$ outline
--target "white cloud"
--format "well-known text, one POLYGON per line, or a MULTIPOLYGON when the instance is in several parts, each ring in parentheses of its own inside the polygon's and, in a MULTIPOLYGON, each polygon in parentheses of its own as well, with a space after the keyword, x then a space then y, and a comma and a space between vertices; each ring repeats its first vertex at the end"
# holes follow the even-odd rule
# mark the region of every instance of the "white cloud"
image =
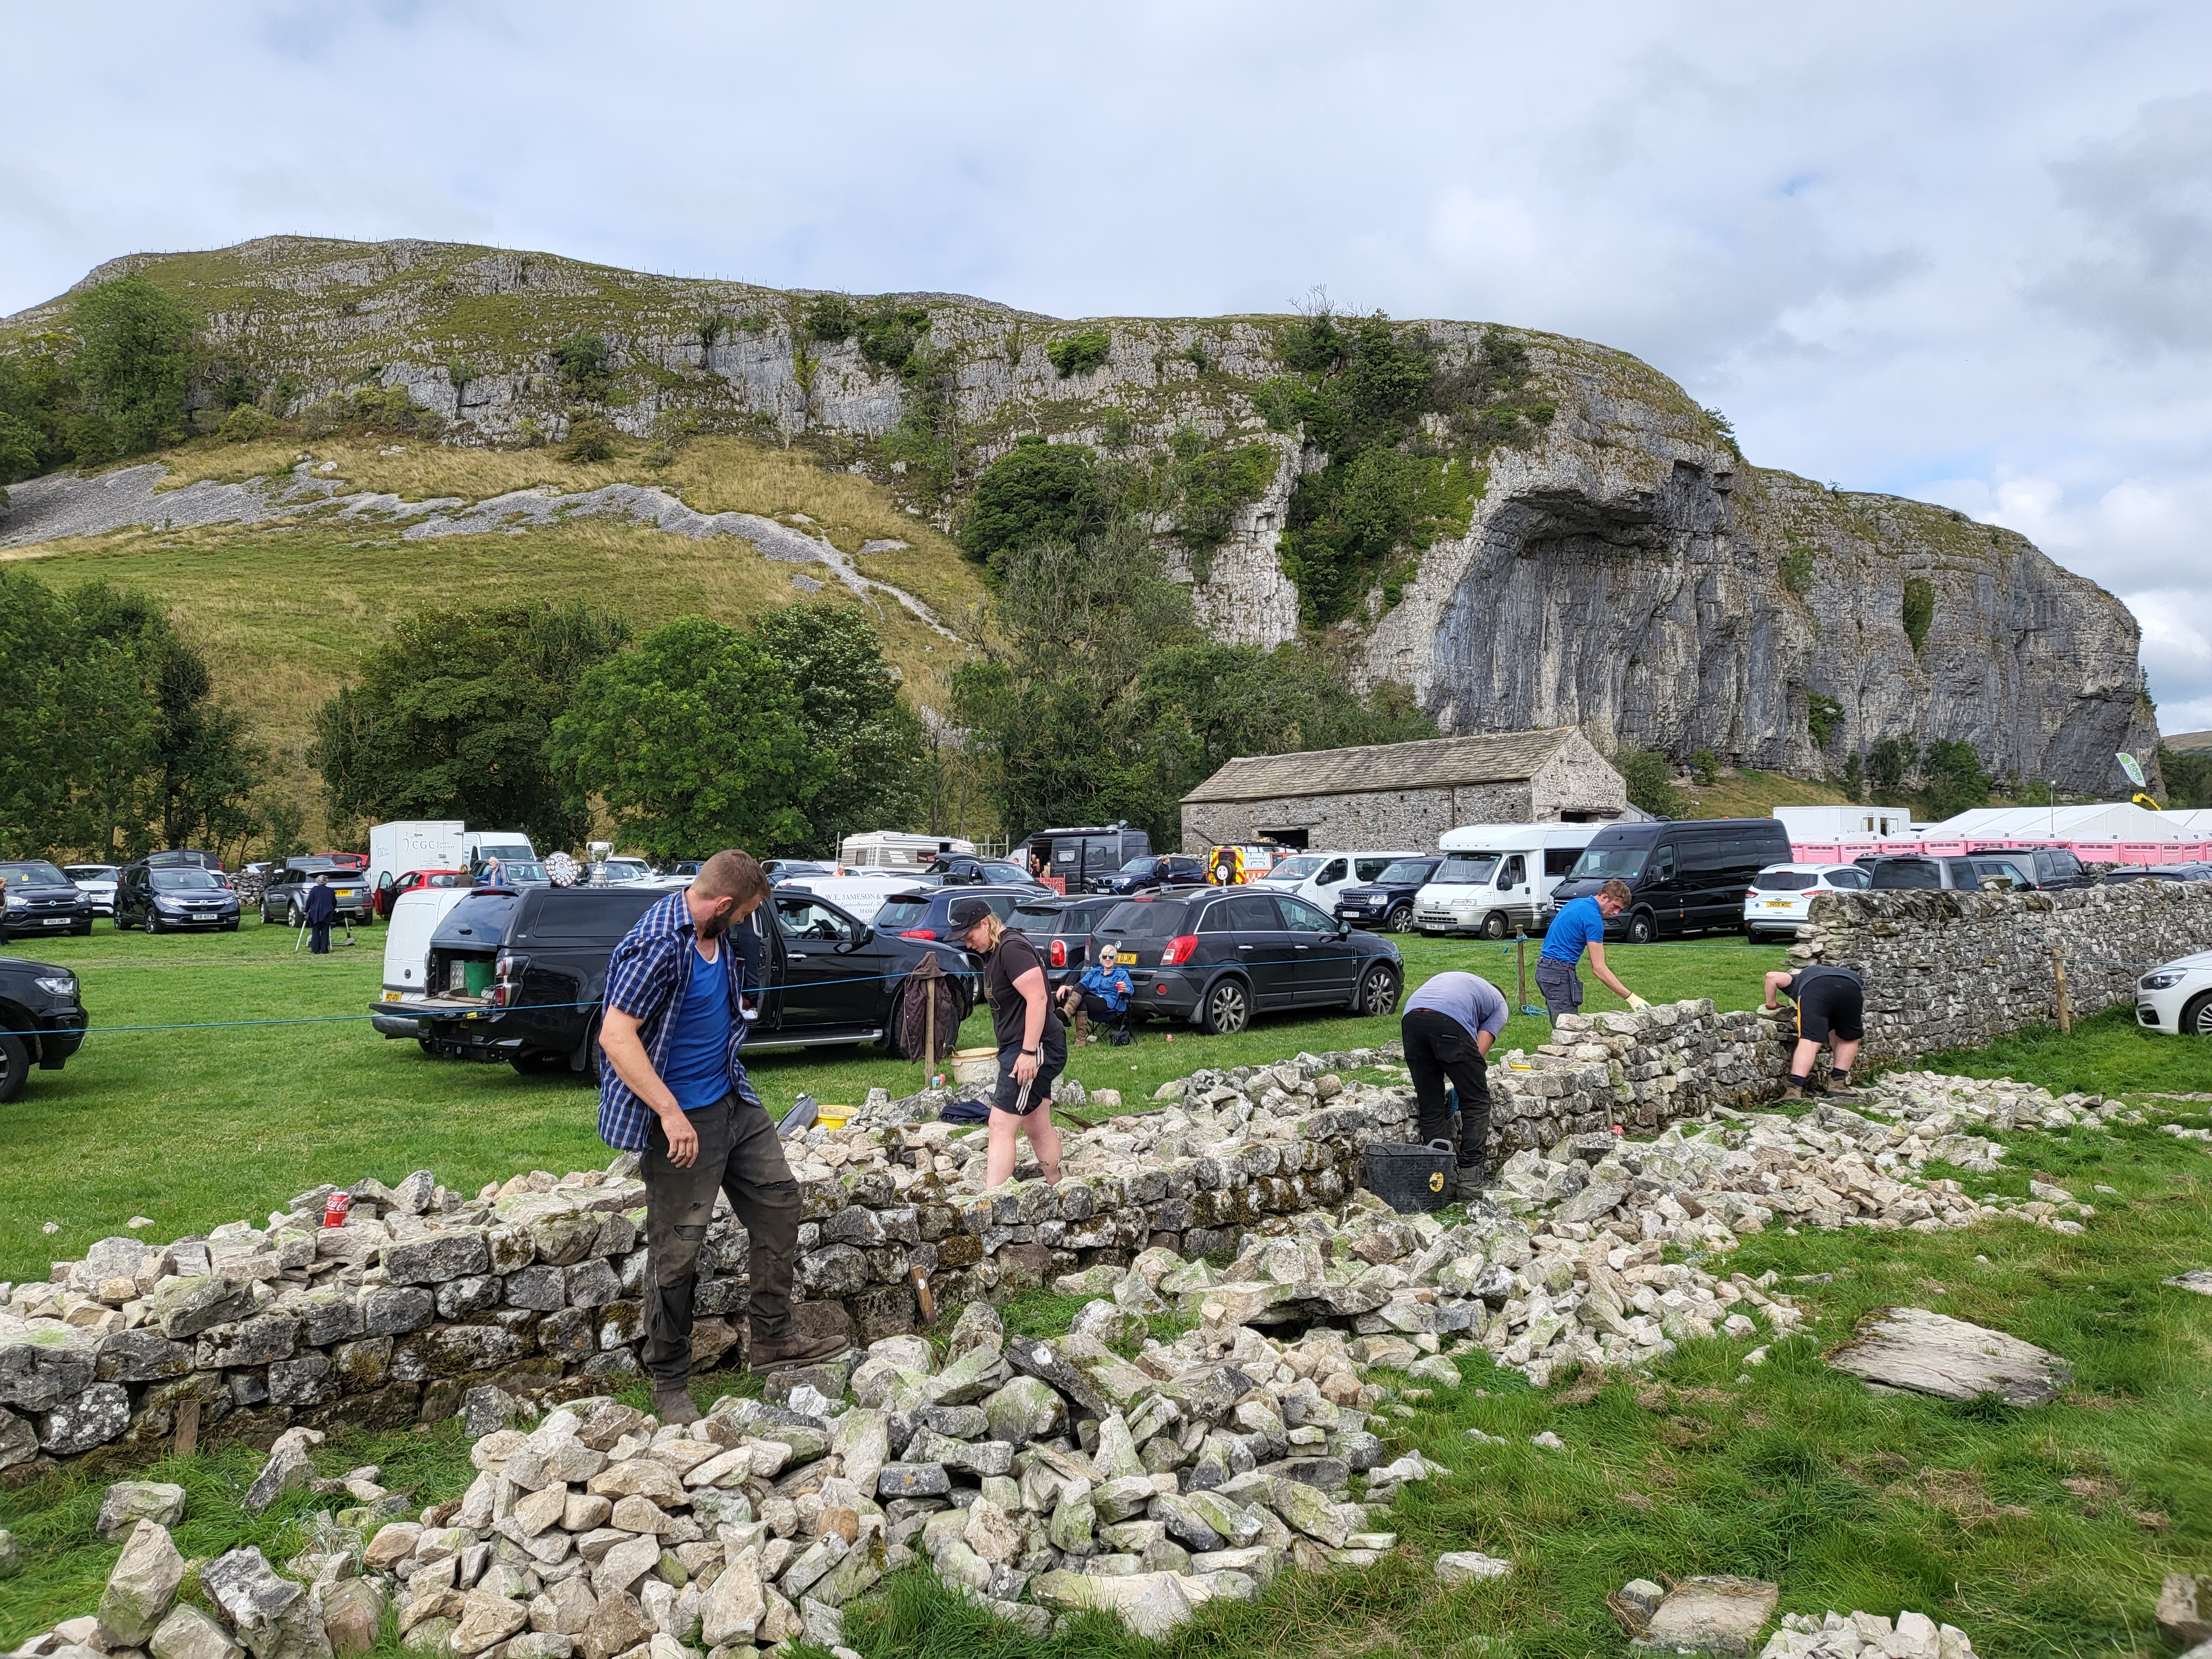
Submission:
MULTIPOLYGON (((0 312, 42 301, 118 252, 212 246, 276 231, 467 238, 625 264, 798 285, 966 291, 1061 315, 1285 309, 1316 283, 1348 306, 1515 322, 1634 350, 1729 416, 1752 459, 1850 486, 1928 495, 2019 528, 2115 592, 2206 595, 2212 575, 2195 531, 2212 513, 2212 9, 2173 0, 1932 8, 1917 0, 1786 11, 1736 0, 1499 9, 1421 0, 1352 15, 1316 0, 1205 0, 1059 10, 977 0, 927 9, 860 0, 834 10, 690 0, 614 10, 574 0, 401 0, 336 9, 292 0, 225 0, 198 9, 130 0, 109 8, 26 8, 9 21, 14 58, 40 66, 0 100, 0 312)), ((2212 668, 2163 641, 2147 651, 2166 710, 2212 698, 2212 668)))

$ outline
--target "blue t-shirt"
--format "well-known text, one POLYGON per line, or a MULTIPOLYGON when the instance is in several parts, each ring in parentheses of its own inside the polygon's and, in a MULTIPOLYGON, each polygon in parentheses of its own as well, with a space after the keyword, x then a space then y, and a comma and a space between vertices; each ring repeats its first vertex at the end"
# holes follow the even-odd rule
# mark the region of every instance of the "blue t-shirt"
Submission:
POLYGON ((720 940, 715 962, 709 963, 694 950, 689 988, 674 1014, 674 1026, 669 1038, 662 1079, 686 1113, 714 1104, 731 1091, 728 1057, 732 1017, 729 977, 730 941, 720 940))
POLYGON ((1425 1010, 1440 1012, 1456 1021, 1474 1037, 1486 1030, 1494 1037, 1504 1031, 1510 1012, 1504 994, 1485 977, 1464 971, 1449 971, 1432 976, 1407 1000, 1406 1012, 1425 1010))
POLYGON ((1588 944, 1604 942, 1606 920, 1595 896, 1584 896, 1564 905, 1548 927, 1540 957, 1573 964, 1578 961, 1588 944))

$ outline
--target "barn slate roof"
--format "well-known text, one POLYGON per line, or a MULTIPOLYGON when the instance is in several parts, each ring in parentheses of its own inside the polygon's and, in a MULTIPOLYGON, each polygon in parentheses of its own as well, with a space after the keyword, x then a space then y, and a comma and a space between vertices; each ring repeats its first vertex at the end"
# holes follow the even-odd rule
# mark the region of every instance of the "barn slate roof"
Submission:
POLYGON ((1182 799, 1187 805, 1352 793, 1384 793, 1524 780, 1532 776, 1577 731, 1572 726, 1514 732, 1492 733, 1233 759, 1182 799))

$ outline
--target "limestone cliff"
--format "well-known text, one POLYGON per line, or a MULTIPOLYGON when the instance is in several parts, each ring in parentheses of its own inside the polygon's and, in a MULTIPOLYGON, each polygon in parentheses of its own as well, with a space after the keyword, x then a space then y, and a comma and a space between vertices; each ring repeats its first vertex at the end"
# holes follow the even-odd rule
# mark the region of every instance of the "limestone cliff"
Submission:
MULTIPOLYGON (((2118 601, 2014 535, 1924 503, 1826 488, 1745 464, 1716 422, 1668 380, 1623 352, 1553 336, 1511 330, 1557 416, 1530 445, 1495 450, 1466 535, 1430 546, 1390 605, 1379 585, 1349 624, 1364 675, 1408 684, 1448 733, 1578 724, 1599 739, 1808 775, 1829 773, 1885 736, 1968 740, 1991 769, 2087 793, 2112 787, 2113 751, 2152 752, 2155 729, 2139 685, 2136 624, 2118 601)), ((975 473, 1030 431, 1130 456, 1159 453, 1179 428, 1275 445, 1278 476, 1198 571, 1176 556, 1211 627, 1222 638, 1273 645, 1297 635, 1300 598, 1276 550, 1300 471, 1325 461, 1294 433, 1270 433, 1255 395, 1280 372, 1281 318, 1057 320, 958 295, 891 296, 919 315, 936 364, 935 468, 927 489, 893 436, 915 415, 917 386, 859 339, 814 341, 805 322, 811 297, 738 283, 660 278, 537 254, 413 241, 368 245, 276 237, 215 252, 118 259, 86 281, 134 269, 193 301, 236 364, 297 409, 354 385, 398 386, 453 422, 448 441, 497 444, 559 434, 574 392, 562 384, 551 349, 581 331, 608 345, 608 417, 642 436, 673 420, 813 444, 834 464, 864 469, 912 489, 917 507, 949 526, 975 473), (1080 331, 1108 336, 1102 362, 1063 374, 1051 348, 1080 331)), ((1424 323, 1448 363, 1467 360, 1496 325, 1424 323)), ((0 345, 55 324, 66 298, 0 323, 0 345)))

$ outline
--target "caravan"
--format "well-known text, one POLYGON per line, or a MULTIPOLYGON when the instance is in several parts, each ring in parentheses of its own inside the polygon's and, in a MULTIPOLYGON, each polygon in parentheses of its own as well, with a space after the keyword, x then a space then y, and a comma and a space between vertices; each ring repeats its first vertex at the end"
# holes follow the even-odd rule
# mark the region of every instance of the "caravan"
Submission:
POLYGON ((1547 923, 1553 908, 1553 894, 1601 827, 1591 824, 1549 823, 1468 825, 1448 831, 1439 840, 1443 860, 1414 899, 1414 925, 1423 933, 1438 934, 1477 933, 1491 939, 1504 939, 1517 930, 1534 933, 1547 923))

